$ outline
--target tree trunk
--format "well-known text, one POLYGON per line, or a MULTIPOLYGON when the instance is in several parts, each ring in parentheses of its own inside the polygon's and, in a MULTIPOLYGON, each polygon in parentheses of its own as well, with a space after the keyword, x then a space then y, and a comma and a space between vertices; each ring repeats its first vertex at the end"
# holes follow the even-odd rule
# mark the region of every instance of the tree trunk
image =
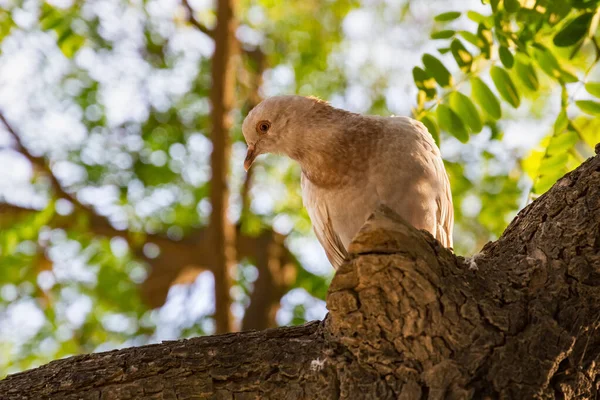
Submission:
POLYGON ((237 51, 237 41, 235 37, 236 22, 234 16, 234 12, 236 0, 217 0, 217 24, 214 32, 215 50, 212 60, 211 116, 212 126, 212 138, 213 150, 211 156, 211 192, 210 196, 212 209, 210 222, 211 242, 216 262, 213 268, 215 280, 215 303, 216 307, 215 318, 217 333, 225 333, 233 330, 233 318, 231 312, 231 300, 230 295, 232 271, 236 263, 235 227, 228 219, 227 213, 229 196, 230 192, 228 186, 227 181, 231 149, 231 142, 229 133, 232 123, 231 111, 233 107, 235 98, 235 55, 237 51))
POLYGON ((13 375, 0 382, 1 399, 122 399, 126 398, 309 399, 589 399, 598 397, 600 354, 600 336, 597 331, 600 317, 600 156, 595 157, 561 179, 551 190, 520 212, 498 241, 487 244, 480 254, 471 259, 456 257, 425 232, 416 230, 384 207, 376 211, 349 246, 350 260, 337 271, 326 300, 330 312, 326 320, 298 327, 198 338, 63 359, 33 370, 13 375))

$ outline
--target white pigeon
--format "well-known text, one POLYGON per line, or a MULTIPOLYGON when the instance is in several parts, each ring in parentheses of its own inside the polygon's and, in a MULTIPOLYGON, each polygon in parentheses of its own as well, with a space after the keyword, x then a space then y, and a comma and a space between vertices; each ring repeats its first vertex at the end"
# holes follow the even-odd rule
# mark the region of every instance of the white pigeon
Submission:
POLYGON ((335 108, 317 98, 297 96, 278 96, 264 100, 253 109, 244 120, 242 128, 248 148, 244 166, 247 171, 258 155, 268 153, 283 154, 298 162, 302 170, 301 181, 303 202, 309 214, 315 234, 323 247, 331 264, 337 269, 346 260, 348 246, 365 221, 380 204, 386 205, 415 227, 429 231, 443 246, 451 248, 454 213, 449 182, 439 150, 422 122, 406 117, 383 117, 362 115, 335 108))

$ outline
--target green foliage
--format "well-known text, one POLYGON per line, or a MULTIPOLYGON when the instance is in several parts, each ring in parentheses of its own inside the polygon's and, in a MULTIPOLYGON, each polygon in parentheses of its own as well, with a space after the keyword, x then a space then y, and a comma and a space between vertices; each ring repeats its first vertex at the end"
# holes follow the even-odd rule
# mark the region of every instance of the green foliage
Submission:
MULTIPOLYGON (((600 58, 598 23, 600 16, 600 1, 565 1, 527 2, 515 0, 496 0, 490 2, 489 16, 468 10, 466 17, 477 24, 477 28, 471 31, 453 29, 461 15, 442 13, 436 17, 437 24, 432 39, 452 39, 450 43, 454 64, 440 61, 433 55, 427 55, 430 65, 434 59, 437 78, 432 67, 424 70, 440 85, 439 89, 430 83, 425 89, 425 76, 414 77, 419 92, 415 114, 420 120, 426 115, 436 116, 427 123, 433 127, 436 119, 441 129, 463 142, 467 141, 465 126, 472 132, 480 132, 482 124, 492 131, 492 138, 499 137, 503 119, 511 116, 507 109, 503 114, 500 99, 514 108, 520 108, 523 99, 535 99, 543 88, 561 87, 563 93, 559 120, 564 120, 565 132, 555 130, 541 145, 543 157, 533 156, 528 158, 526 170, 536 172, 532 174, 534 195, 541 194, 567 170, 575 166, 582 158, 578 144, 582 142, 588 144, 573 127, 573 123, 567 117, 567 110, 575 106, 581 112, 596 117, 600 115, 600 101, 574 98, 581 85, 593 96, 599 97, 600 85, 586 80, 600 58), (477 50, 466 49, 460 40, 453 36, 455 31, 477 50), (469 81, 471 86, 470 98, 462 93, 462 83, 469 81), (487 74, 494 84, 495 92, 483 81, 487 74), (539 70, 551 80, 540 82, 539 70), (471 98, 478 105, 479 110, 470 102, 471 98), (438 112, 431 115, 431 110, 436 108, 438 112), (448 97, 450 101, 450 108, 446 107, 448 97), (447 75, 458 67, 458 72, 447 75), (426 90, 426 97, 420 94, 426 90)), ((440 49, 442 55, 446 49, 440 49)))
POLYGON ((422 60, 425 67, 425 73, 429 76, 433 77, 438 84, 442 87, 447 87, 453 85, 453 80, 451 75, 447 68, 443 64, 440 60, 433 56, 429 54, 424 54, 422 60))
POLYGON ((77 18, 80 7, 76 1, 70 9, 59 9, 49 4, 44 2, 41 8, 41 12, 39 20, 41 29, 45 31, 54 31, 57 37, 56 43, 65 56, 69 58, 73 57, 76 52, 82 47, 86 39, 85 37, 74 32, 72 28, 73 19, 77 18))
POLYGON ((468 135, 467 130, 465 124, 458 114, 449 107, 441 103, 437 108, 437 118, 441 129, 451 133, 454 136, 462 142, 465 143, 468 141, 468 135))
POLYGON ((476 77, 471 79, 472 94, 473 98, 480 106, 485 113, 491 118, 495 120, 500 119, 502 115, 500 103, 497 98, 488 86, 479 78, 476 77))
POLYGON ((495 85, 502 98, 512 106, 515 108, 518 108, 520 104, 520 97, 519 93, 510 76, 505 70, 500 67, 496 66, 491 66, 490 74, 495 85))
POLYGON ((594 116, 600 116, 600 102, 596 101, 588 100, 580 100, 575 102, 578 107, 584 112, 594 116))
POLYGON ((459 92, 455 91, 450 94, 449 101, 451 109, 459 116, 463 116, 466 124, 472 133, 480 133, 483 127, 479 113, 470 98, 459 92))
POLYGON ((451 12, 447 12, 440 14, 439 14, 435 17, 435 21, 442 22, 446 22, 454 20, 460 17, 462 13, 454 11, 449 11, 451 12))

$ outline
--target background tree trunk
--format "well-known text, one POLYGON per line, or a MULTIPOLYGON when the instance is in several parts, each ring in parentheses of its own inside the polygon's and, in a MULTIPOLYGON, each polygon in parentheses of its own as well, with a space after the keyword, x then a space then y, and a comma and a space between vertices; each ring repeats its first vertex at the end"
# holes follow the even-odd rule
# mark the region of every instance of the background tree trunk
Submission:
POLYGON ((598 397, 600 337, 597 332, 600 316, 600 158, 596 156, 558 181, 551 190, 520 212, 498 241, 487 244, 479 255, 466 260, 441 247, 427 232, 415 230, 386 208, 377 210, 350 245, 350 261, 338 270, 326 298, 330 313, 325 321, 298 327, 198 338, 63 359, 33 370, 10 376, 0 383, 2 399, 51 399, 199 398, 232 399, 277 398, 294 399, 447 399, 530 399, 585 399, 598 397))
POLYGON ((212 60, 211 117, 212 127, 211 134, 213 149, 211 155, 211 169, 212 173, 210 198, 212 207, 210 225, 212 251, 215 255, 214 275, 215 281, 215 313, 216 333, 223 333, 233 331, 233 317, 231 313, 231 300, 230 293, 233 270, 237 261, 235 240, 235 227, 229 220, 227 213, 230 193, 227 180, 230 160, 231 146, 230 130, 232 123, 231 111, 234 105, 235 97, 236 73, 235 64, 237 49, 237 41, 235 37, 236 22, 234 15, 236 0, 218 0, 217 5, 217 24, 214 32, 215 50, 212 60))

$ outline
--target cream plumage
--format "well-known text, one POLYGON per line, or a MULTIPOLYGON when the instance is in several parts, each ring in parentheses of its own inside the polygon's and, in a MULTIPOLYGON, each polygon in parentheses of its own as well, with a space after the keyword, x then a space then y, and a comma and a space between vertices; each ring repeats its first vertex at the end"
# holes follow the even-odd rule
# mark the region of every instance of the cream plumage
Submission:
POLYGON ((244 165, 247 170, 258 155, 266 153, 283 154, 297 161, 302 169, 302 192, 303 202, 308 211, 316 235, 333 266, 338 268, 347 256, 347 249, 352 239, 378 205, 384 204, 417 228, 427 230, 446 247, 452 247, 453 209, 450 185, 439 151, 424 125, 417 121, 406 117, 388 117, 364 116, 335 108, 317 99, 298 96, 278 96, 264 100, 250 112, 244 121, 242 129, 248 146, 248 152, 244 165))

